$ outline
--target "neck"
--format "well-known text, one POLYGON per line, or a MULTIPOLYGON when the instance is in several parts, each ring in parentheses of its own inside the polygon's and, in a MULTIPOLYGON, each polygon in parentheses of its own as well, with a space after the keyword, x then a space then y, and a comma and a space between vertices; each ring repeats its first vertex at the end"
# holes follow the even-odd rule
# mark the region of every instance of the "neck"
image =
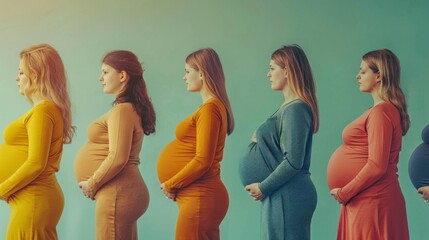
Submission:
POLYGON ((297 94, 290 90, 290 89, 287 85, 283 91, 284 99, 284 103, 281 105, 285 105, 295 100, 299 99, 299 96, 297 94))
POLYGON ((202 89, 201 89, 200 93, 203 103, 212 98, 214 97, 208 92, 209 91, 205 88, 204 88, 202 89))
POLYGON ((35 106, 39 104, 45 100, 46 100, 46 98, 38 96, 39 95, 33 95, 29 97, 31 100, 33 104, 33 106, 35 106))
POLYGON ((377 105, 383 102, 385 102, 381 97, 379 94, 378 90, 371 92, 373 98, 374 104, 373 106, 377 105))

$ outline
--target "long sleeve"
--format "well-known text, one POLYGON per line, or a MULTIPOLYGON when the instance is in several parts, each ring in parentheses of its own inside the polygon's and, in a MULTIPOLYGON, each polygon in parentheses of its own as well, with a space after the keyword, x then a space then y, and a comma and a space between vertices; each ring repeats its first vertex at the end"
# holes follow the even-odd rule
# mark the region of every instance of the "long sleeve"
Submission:
POLYGON ((88 179, 88 183, 95 193, 103 184, 104 184, 110 180, 118 174, 128 162, 132 145, 132 141, 134 128, 134 124, 130 116, 130 111, 134 111, 132 106, 127 104, 117 104, 111 111, 107 121, 109 148, 108 155, 99 167, 94 173, 93 176, 88 179))
POLYGON ((338 196, 346 203, 352 198, 379 180, 386 172, 388 165, 393 133, 393 125, 390 118, 385 113, 382 108, 374 108, 368 117, 366 125, 368 136, 368 160, 366 164, 352 180, 338 192, 338 196))
POLYGON ((196 148, 195 157, 183 168, 174 176, 164 183, 165 187, 168 191, 173 192, 185 187, 198 179, 212 166, 214 160, 218 142, 222 120, 221 114, 218 107, 214 104, 207 104, 201 108, 196 119, 196 148))
POLYGON ((39 176, 44 170, 47 164, 49 153, 51 146, 51 142, 54 125, 53 117, 49 112, 49 108, 39 107, 22 120, 27 128, 28 138, 28 159, 21 165, 18 170, 0 185, 0 196, 7 199, 13 194, 26 186, 39 176))
POLYGON ((280 163, 268 177, 259 184, 260 189, 264 195, 270 195, 287 182, 302 169, 306 157, 307 145, 312 133, 312 116, 310 110, 305 104, 295 103, 285 108, 284 112, 282 114, 282 119, 279 131, 280 131, 280 138, 279 142, 281 150, 283 154, 283 158, 280 163))

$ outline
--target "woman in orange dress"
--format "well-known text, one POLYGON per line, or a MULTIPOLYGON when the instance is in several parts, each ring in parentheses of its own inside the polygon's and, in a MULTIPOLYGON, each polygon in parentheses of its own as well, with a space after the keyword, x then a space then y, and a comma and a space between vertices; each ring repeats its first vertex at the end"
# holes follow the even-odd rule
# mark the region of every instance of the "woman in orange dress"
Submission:
POLYGON ((158 162, 158 176, 161 183, 161 188, 167 197, 177 202, 179 209, 179 214, 176 227, 176 240, 214 240, 219 239, 219 226, 226 214, 229 203, 228 193, 220 177, 220 161, 222 160, 226 134, 231 134, 235 126, 232 112, 225 88, 225 79, 220 60, 216 52, 210 48, 204 48, 190 54, 186 59, 184 80, 187 85, 187 90, 191 92, 199 92, 203 103, 197 110, 179 124, 176 129, 176 139, 169 143, 160 154, 158 162))
POLYGON ((332 155, 327 168, 327 179, 331 194, 341 205, 341 210, 337 236, 338 240, 405 240, 409 239, 405 202, 398 180, 397 169, 401 147, 402 136, 406 134, 410 124, 405 98, 400 86, 400 66, 398 58, 388 48, 369 52, 363 56, 357 79, 361 91, 371 93, 374 101, 374 105, 346 127, 343 132, 343 144, 332 155))
MULTIPOLYGON (((6 235, 6 240, 53 240, 58 239, 56 228, 62 214, 64 206, 64 197, 60 186, 57 181, 55 174, 59 169, 63 147, 63 144, 71 143, 75 128, 72 126, 70 104, 67 87, 67 80, 63 63, 57 51, 51 46, 47 44, 40 44, 31 46, 23 50, 20 55, 19 74, 16 79, 20 94, 24 95, 33 106, 30 110, 6 127, 4 131, 4 144, 0 144, 0 199, 6 201, 11 209, 10 218, 6 235)), ((2 235, 0 239, 4 239, 2 235)))
POLYGON ((143 69, 136 55, 131 52, 122 50, 109 52, 104 58, 101 69, 102 73, 100 79, 105 93, 117 95, 113 108, 92 123, 88 128, 88 136, 89 140, 80 150, 75 161, 75 174, 79 185, 86 197, 96 201, 96 238, 100 240, 109 240, 120 239, 133 240, 137 239, 137 220, 147 209, 149 202, 149 193, 138 167, 140 160, 139 156, 144 135, 149 135, 155 132, 155 113, 151 102, 148 96, 145 82, 143 78, 143 69))

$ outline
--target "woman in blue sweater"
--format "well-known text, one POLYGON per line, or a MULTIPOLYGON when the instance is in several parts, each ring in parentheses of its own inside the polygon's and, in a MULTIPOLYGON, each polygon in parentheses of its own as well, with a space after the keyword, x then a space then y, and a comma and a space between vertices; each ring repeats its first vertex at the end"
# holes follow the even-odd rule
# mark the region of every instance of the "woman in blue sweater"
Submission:
POLYGON ((298 45, 288 45, 277 50, 272 54, 268 76, 272 89, 283 93, 284 101, 276 112, 258 127, 253 136, 246 155, 242 159, 239 166, 241 181, 253 199, 261 202, 262 210, 262 226, 264 238, 269 239, 305 240, 310 239, 310 227, 311 219, 317 204, 317 194, 309 172, 313 134, 318 131, 319 121, 318 110, 314 83, 310 65, 304 52, 298 45))

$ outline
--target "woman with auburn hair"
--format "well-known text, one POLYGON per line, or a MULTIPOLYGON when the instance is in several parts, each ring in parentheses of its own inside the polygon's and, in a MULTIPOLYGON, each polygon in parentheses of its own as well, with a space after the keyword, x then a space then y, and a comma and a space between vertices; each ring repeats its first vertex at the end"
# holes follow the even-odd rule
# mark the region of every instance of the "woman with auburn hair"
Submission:
POLYGON ((88 128, 88 142, 80 149, 75 161, 75 173, 79 186, 87 198, 96 201, 96 238, 102 240, 124 239, 131 240, 137 239, 137 221, 147 209, 149 202, 149 193, 138 167, 140 160, 139 156, 141 149, 144 135, 149 135, 155 132, 155 123, 156 117, 154 109, 148 94, 143 76, 143 69, 136 55, 129 51, 120 50, 107 53, 102 62, 100 80, 102 84, 104 93, 116 95, 112 109, 90 124, 88 128))
POLYGON ((228 193, 220 177, 220 162, 223 156, 226 135, 232 133, 234 128, 234 118, 225 87, 225 78, 220 60, 216 52, 210 48, 204 48, 191 53, 186 59, 184 80, 189 92, 199 92, 203 103, 199 108, 177 126, 176 131, 176 139, 169 143, 160 154, 158 162, 158 175, 162 189, 167 198, 177 202, 179 209, 179 214, 176 227, 176 240, 215 240, 220 238, 219 227, 227 212, 229 203, 228 193))
POLYGON ((59 169, 62 152, 63 144, 71 142, 75 129, 71 123, 70 103, 67 86, 67 79, 63 63, 57 51, 51 46, 47 44, 31 45, 20 53, 19 73, 17 78, 19 93, 27 98, 32 107, 29 111, 7 126, 4 132, 4 144, 0 144, 0 199, 6 201, 11 209, 10 218, 6 235, 6 240, 27 239, 58 239, 56 229, 64 207, 64 199, 62 190, 57 181, 55 174, 59 169))
POLYGON ((401 147, 402 137, 408 131, 410 124, 405 97, 400 87, 400 63, 394 53, 387 49, 381 49, 366 53, 362 58, 359 72, 356 76, 360 91, 370 93, 373 99, 373 106, 343 129, 343 144, 334 152, 329 161, 327 172, 327 179, 331 194, 341 205, 341 210, 337 238, 343 240, 359 239, 398 240, 409 240, 405 201, 399 183, 397 174, 398 170, 397 166, 401 147))
POLYGON ((311 158, 312 140, 313 134, 317 132, 319 124, 319 116, 314 82, 310 65, 304 52, 300 46, 294 44, 285 46, 272 53, 268 75, 272 90, 283 92, 284 101, 272 115, 257 128, 251 139, 251 143, 246 154, 241 160, 239 165, 240 177, 245 189, 255 201, 261 201, 262 213, 262 230, 264 239, 298 239, 302 240, 310 239, 310 228, 311 220, 317 204, 317 194, 309 172, 311 158))

